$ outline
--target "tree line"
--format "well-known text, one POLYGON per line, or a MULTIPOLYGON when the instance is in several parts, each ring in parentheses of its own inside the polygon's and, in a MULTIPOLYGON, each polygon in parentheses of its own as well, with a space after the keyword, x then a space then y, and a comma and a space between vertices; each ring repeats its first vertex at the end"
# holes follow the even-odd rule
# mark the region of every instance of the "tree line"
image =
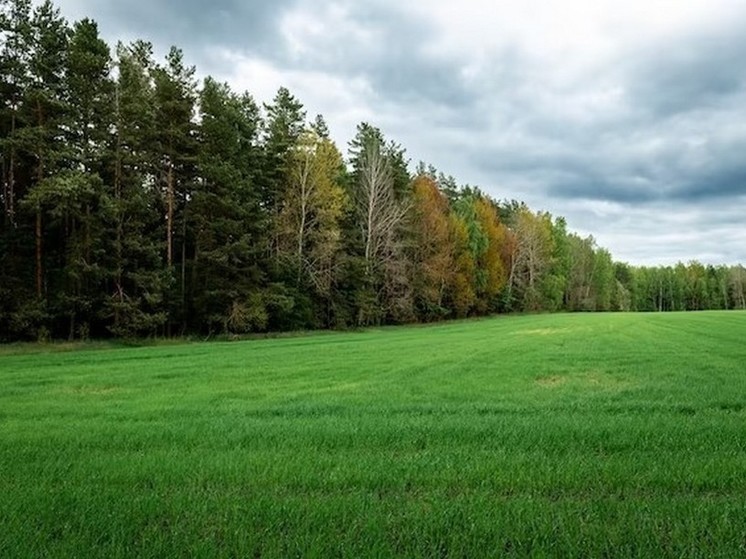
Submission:
POLYGON ((422 163, 412 171, 404 149, 370 124, 361 122, 344 156, 332 140, 323 117, 309 118, 302 103, 283 87, 269 104, 259 105, 249 93, 239 93, 209 77, 197 84, 195 70, 174 47, 162 62, 155 61, 152 44, 140 40, 111 48, 100 36, 96 22, 86 18, 70 26, 50 0, 34 7, 29 0, 0 0, 0 135, 3 215, 0 228, 0 340, 231 334, 313 328, 342 328, 393 323, 421 322, 504 312, 541 311, 660 311, 746 308, 746 268, 692 264, 642 269, 613 261, 610 252, 567 230, 566 221, 512 200, 497 200, 422 163))

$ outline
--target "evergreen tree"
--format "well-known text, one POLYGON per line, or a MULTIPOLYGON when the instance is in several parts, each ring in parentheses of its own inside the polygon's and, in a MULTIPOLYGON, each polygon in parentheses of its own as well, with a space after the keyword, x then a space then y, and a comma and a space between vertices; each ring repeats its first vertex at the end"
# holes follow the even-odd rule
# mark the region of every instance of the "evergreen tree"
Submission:
POLYGON ((110 330, 114 335, 126 337, 156 334, 167 318, 164 306, 164 297, 170 274, 163 264, 162 252, 166 242, 161 234, 162 217, 159 210, 162 204, 156 171, 157 167, 153 152, 155 133, 152 45, 139 41, 127 46, 120 44, 117 49, 118 78, 115 87, 115 102, 114 106, 115 134, 110 147, 111 157, 108 173, 113 184, 112 217, 110 227, 113 231, 114 248, 109 267, 112 271, 103 312, 110 322, 110 330))
POLYGON ((19 132, 25 124, 22 109, 24 97, 31 80, 29 58, 32 50, 31 17, 31 0, 3 0, 0 4, 0 100, 0 146, 2 150, 2 192, 5 228, 17 226, 17 201, 25 192, 18 190, 19 173, 19 132))
POLYGON ((30 174, 33 162, 23 150, 23 137, 27 114, 24 108, 24 102, 31 79, 29 62, 32 49, 31 0, 1 0, 0 5, 0 148, 2 152, 2 181, 3 218, 0 222, 0 333, 0 340, 6 336, 36 337, 39 325, 43 319, 43 302, 35 298, 34 281, 34 238, 33 225, 26 222, 25 215, 19 215, 18 201, 24 198, 30 185, 30 174))
POLYGON ((60 311, 49 307, 49 299, 62 288, 60 283, 64 249, 69 230, 65 221, 67 195, 78 185, 71 185, 60 176, 69 166, 69 152, 64 133, 69 126, 66 90, 67 47, 69 36, 69 29, 65 20, 49 0, 34 8, 30 22, 28 63, 29 79, 20 104, 24 126, 16 132, 18 154, 26 158, 27 164, 24 184, 17 184, 19 193, 24 191, 23 198, 19 198, 19 208, 24 214, 18 218, 33 232, 33 281, 35 301, 29 301, 26 307, 39 321, 36 328, 38 337, 43 338, 54 332, 54 325, 47 321, 48 314, 60 311))
POLYGON ((291 151, 296 145, 305 125, 306 113, 301 102, 291 94, 289 90, 283 87, 278 90, 271 104, 264 104, 266 114, 263 133, 263 161, 261 167, 260 185, 262 206, 271 219, 271 233, 268 239, 268 249, 274 256, 275 265, 279 264, 279 234, 278 225, 281 201, 288 186, 291 151))
POLYGON ((266 265, 263 261, 262 241, 266 228, 266 219, 261 209, 255 174, 260 158, 258 135, 261 125, 258 107, 249 94, 235 95, 228 86, 207 78, 200 94, 200 113, 198 171, 200 180, 195 184, 190 220, 194 229, 195 242, 193 283, 194 312, 209 334, 215 331, 238 333, 266 329, 268 320, 264 289, 266 265))
POLYGON ((315 118, 311 128, 319 137, 325 140, 330 140, 330 132, 327 124, 323 116, 320 114, 315 117, 315 118))
POLYGON ((77 335, 87 337, 93 327, 96 334, 102 333, 94 326, 104 302, 106 271, 105 260, 111 245, 106 224, 111 221, 111 193, 105 189, 103 179, 112 125, 113 83, 110 78, 111 60, 109 48, 99 36, 97 25, 88 19, 74 24, 68 48, 65 86, 68 112, 65 130, 67 149, 65 169, 50 180, 50 195, 54 196, 54 211, 64 222, 65 236, 61 263, 62 281, 54 296, 59 313, 69 319, 68 335, 71 339, 77 335))
MULTIPOLYGON (((179 318, 182 323, 182 330, 186 328, 187 297, 186 284, 188 249, 188 205, 195 180, 196 140, 194 118, 196 98, 195 68, 185 66, 182 52, 173 46, 166 58, 166 64, 158 67, 153 71, 154 91, 154 159, 157 171, 156 181, 162 191, 165 220, 166 268, 171 275, 170 312, 172 318, 179 318)), ((168 322, 169 334, 173 320, 168 322)))

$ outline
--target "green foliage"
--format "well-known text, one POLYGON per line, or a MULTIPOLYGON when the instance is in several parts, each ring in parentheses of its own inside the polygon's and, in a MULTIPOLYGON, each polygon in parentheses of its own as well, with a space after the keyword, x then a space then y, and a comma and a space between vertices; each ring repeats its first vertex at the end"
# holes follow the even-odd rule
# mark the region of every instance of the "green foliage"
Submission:
POLYGON ((111 154, 107 159, 107 179, 111 181, 112 219, 106 223, 112 232, 114 244, 109 264, 112 271, 107 286, 107 296, 102 313, 107 329, 117 337, 155 336, 166 321, 167 313, 164 303, 164 295, 171 282, 169 271, 163 265, 165 237, 160 234, 160 196, 155 177, 157 170, 153 149, 155 133, 153 72, 152 45, 139 41, 128 45, 118 45, 117 52, 118 78, 115 89, 115 135, 110 140, 111 154))
POLYGON ((242 334, 250 332, 261 331, 265 330, 267 326, 269 318, 264 297, 259 293, 252 293, 243 301, 234 300, 231 304, 230 308, 224 318, 224 331, 235 334, 242 334))
POLYGON ((281 87, 274 98, 272 103, 264 105, 266 115, 263 128, 263 161, 261 169, 261 181, 262 205, 273 217, 279 210, 279 201, 287 181, 287 176, 289 163, 288 159, 290 151, 296 143, 304 128, 306 113, 301 102, 291 94, 287 88, 281 87))
POLYGON ((257 106, 249 94, 237 95, 226 86, 207 78, 200 94, 200 115, 198 169, 199 180, 194 186, 190 208, 189 222, 194 232, 194 260, 192 266, 193 311, 199 322, 206 322, 207 331, 220 330, 238 333, 266 328, 268 320, 259 289, 264 273, 260 259, 263 230, 266 224, 259 206, 260 202, 255 186, 254 170, 261 155, 257 146, 260 121, 257 106))
POLYGON ((96 22, 86 18, 69 25, 51 1, 0 0, 0 263, 0 340, 242 334, 251 332, 389 324, 518 311, 669 311, 746 308, 746 273, 741 266, 710 266, 695 262, 641 269, 614 262, 608 251, 570 232, 564 219, 532 210, 517 200, 495 201, 477 187, 466 185, 422 162, 413 178, 405 149, 371 123, 359 123, 345 162, 322 115, 309 122, 302 102, 282 87, 271 102, 260 107, 248 93, 238 93, 208 77, 198 88, 195 69, 174 46, 161 64, 154 61, 152 44, 140 40, 111 49, 101 37, 96 22), (418 179, 429 181, 427 196, 414 196, 418 179))
MULTIPOLYGON (((468 248, 472 255, 475 259, 481 256, 489 248, 489 240, 477 217, 476 207, 477 197, 470 195, 463 195, 456 202, 454 208, 456 215, 465 223, 468 236, 468 248)), ((477 283, 483 283, 485 279, 478 276, 477 283)), ((481 272, 477 270, 477 275, 481 272)))
POLYGON ((394 141, 387 142, 382 131, 378 128, 366 122, 358 124, 355 137, 349 142, 348 153, 349 162, 352 168, 352 184, 357 184, 361 179, 360 175, 365 161, 365 152, 374 146, 390 167, 393 189, 396 196, 400 199, 408 196, 411 178, 408 168, 408 160, 406 156, 406 150, 394 141))

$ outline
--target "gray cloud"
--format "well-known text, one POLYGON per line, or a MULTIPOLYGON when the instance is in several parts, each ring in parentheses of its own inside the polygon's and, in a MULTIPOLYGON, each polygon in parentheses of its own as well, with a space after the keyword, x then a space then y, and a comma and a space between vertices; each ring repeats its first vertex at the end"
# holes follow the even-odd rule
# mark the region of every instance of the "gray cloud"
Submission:
POLYGON ((161 0, 130 0, 126 2, 102 2, 98 0, 56 0, 62 9, 76 14, 89 14, 104 25, 109 33, 131 36, 134 32, 139 38, 169 45, 186 46, 192 48, 216 45, 250 47, 263 47, 275 41, 277 22, 283 11, 294 4, 294 0, 274 0, 270 2, 247 2, 240 0, 214 0, 208 4, 200 0, 181 0, 177 3, 161 0))
POLYGON ((355 107, 328 105, 307 107, 310 115, 325 109, 331 123, 344 120, 342 146, 355 129, 350 115, 368 115, 386 134, 407 147, 413 160, 428 160, 465 183, 478 184, 498 198, 522 198, 536 208, 567 215, 570 227, 593 234, 623 259, 644 261, 702 257, 719 261, 746 261, 746 246, 740 214, 731 210, 746 205, 746 57, 746 9, 726 20, 686 26, 635 42, 627 41, 582 65, 553 52, 545 57, 510 39, 477 50, 444 48, 442 26, 389 0, 280 0, 276 2, 217 0, 208 7, 196 0, 174 4, 163 0, 120 2, 58 0, 63 11, 73 16, 91 15, 110 39, 142 37, 163 48, 175 42, 203 74, 212 73, 250 83, 260 78, 236 75, 235 57, 261 61, 276 76, 288 78, 299 98, 323 99, 319 84, 347 91, 327 92, 334 100, 354 98, 355 107), (701 243, 688 237, 691 227, 697 230, 701 243), (688 216, 686 220, 668 219, 670 212, 688 216), (232 52, 235 58, 223 58, 221 48, 232 52), (726 228, 721 222, 726 213, 731 221, 726 228), (718 246, 716 236, 729 238, 718 246))
POLYGON ((680 199, 696 202, 703 199, 715 199, 722 198, 726 202, 730 199, 746 195, 746 165, 742 163, 738 165, 728 166, 724 165, 716 169, 711 170, 702 176, 688 182, 678 194, 680 199))
POLYGON ((467 159, 487 177, 494 177, 504 185, 528 176, 537 196, 557 200, 577 199, 618 202, 633 207, 662 201, 698 203, 703 200, 728 200, 746 193, 746 68, 740 62, 746 54, 746 39, 728 29, 702 35, 684 36, 624 52, 565 88, 541 83, 541 68, 524 57, 510 74, 512 87, 501 89, 502 98, 496 105, 501 116, 490 126, 490 137, 469 152, 467 159), (609 102, 594 107, 593 91, 602 96, 606 90, 616 92, 609 102))
MULTIPOLYGON (((316 70, 349 77, 361 76, 370 84, 380 102, 416 105, 424 100, 430 103, 455 109, 467 108, 476 96, 460 78, 461 61, 456 58, 428 53, 425 48, 432 42, 437 32, 433 26, 397 9, 394 5, 367 5, 356 2, 326 2, 328 6, 344 9, 345 17, 342 23, 353 29, 365 29, 366 38, 362 39, 346 29, 333 29, 324 37, 315 37, 315 41, 300 56, 287 48, 274 50, 273 60, 284 67, 295 69, 312 68, 316 70)), ((305 5, 310 12, 318 12, 324 3, 306 1, 305 5)))
POLYGON ((201 0, 181 0, 177 3, 164 0, 131 0, 125 1, 77 0, 54 0, 71 20, 90 16, 99 23, 102 33, 112 40, 120 40, 127 42, 140 39, 152 42, 160 55, 164 55, 172 45, 184 50, 189 62, 196 65, 204 73, 225 71, 225 61, 215 54, 217 50, 235 48, 252 51, 263 56, 271 56, 273 49, 279 40, 277 25, 283 13, 295 4, 297 0, 274 0, 270 2, 231 0, 216 0, 206 3, 201 0))
POLYGON ((699 260, 706 263, 719 263, 734 264, 743 261, 743 247, 746 242, 746 230, 743 226, 743 216, 740 208, 746 201, 742 198, 740 207, 703 202, 696 206, 670 201, 657 201, 632 211, 624 204, 568 201, 559 207, 569 221, 583 224, 581 235, 593 234, 601 246, 615 246, 614 256, 620 260, 655 265, 699 260))
POLYGON ((673 43, 656 43, 647 45, 646 49, 629 53, 631 59, 621 62, 630 69, 628 77, 630 102, 635 105, 647 108, 657 117, 668 117, 693 110, 716 109, 729 97, 743 93, 746 86, 746 69, 742 63, 746 56, 746 40, 742 25, 737 28, 729 25, 724 28, 679 38, 673 43))

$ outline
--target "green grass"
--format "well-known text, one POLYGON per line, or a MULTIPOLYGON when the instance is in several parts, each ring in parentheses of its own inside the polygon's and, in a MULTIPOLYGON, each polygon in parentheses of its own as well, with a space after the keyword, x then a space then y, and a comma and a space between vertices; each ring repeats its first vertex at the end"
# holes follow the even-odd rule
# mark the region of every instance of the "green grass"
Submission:
POLYGON ((1 558, 60 557, 504 557, 742 557, 746 555, 746 313, 606 314, 508 317, 443 325, 239 342, 57 351, 15 346, 0 356, 0 554, 1 558))

